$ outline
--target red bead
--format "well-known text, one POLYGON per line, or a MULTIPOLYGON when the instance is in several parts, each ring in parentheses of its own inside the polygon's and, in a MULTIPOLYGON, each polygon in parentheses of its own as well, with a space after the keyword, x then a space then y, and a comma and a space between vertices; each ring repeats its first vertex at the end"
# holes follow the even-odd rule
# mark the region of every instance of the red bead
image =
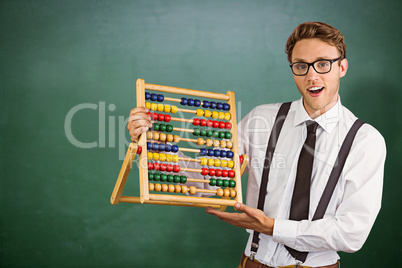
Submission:
POLYGON ((149 112, 147 112, 147 115, 151 116, 151 113, 149 112))
POLYGON ((173 165, 169 164, 168 164, 166 169, 168 172, 172 172, 173 170, 173 165))
POLYGON ((201 175, 205 175, 203 176, 208 175, 208 169, 206 168, 202 168, 201 171, 201 175))
POLYGON ((219 122, 219 128, 224 129, 226 125, 225 122, 221 122, 223 121, 219 122))
POLYGON ((215 170, 213 169, 209 169, 209 176, 215 176, 215 170))
POLYGON ((200 120, 201 119, 195 118, 193 120, 193 125, 196 126, 200 125, 200 120))
POLYGON ((222 170, 222 177, 228 177, 228 170, 222 170))
POLYGON ((171 118, 171 116, 167 114, 165 114, 164 117, 164 121, 166 122, 170 122, 171 118))
POLYGON ((158 121, 164 121, 164 115, 162 114, 158 114, 158 121))
POLYGON ((213 121, 213 127, 215 128, 219 128, 219 122, 217 121, 213 121))
POLYGON ((200 122, 200 126, 206 126, 207 125, 207 121, 205 119, 201 119, 200 122))
POLYGON ((148 162, 148 170, 153 170, 154 166, 152 162, 148 162))
POLYGON ((141 154, 142 148, 143 147, 139 146, 137 148, 137 153, 138 155, 141 154))
POLYGON ((231 129, 232 126, 230 122, 226 122, 225 125, 226 130, 227 129, 231 129))
POLYGON ((160 164, 160 171, 166 171, 167 167, 166 164, 160 164))
POLYGON ((158 163, 154 163, 154 170, 156 171, 160 170, 160 164, 158 163))
POLYGON ((151 113, 151 119, 153 120, 157 120, 158 116, 156 113, 151 113))
POLYGON ((233 170, 229 170, 228 172, 228 176, 231 178, 235 177, 235 172, 233 170))
POLYGON ((222 175, 222 170, 220 169, 216 169, 216 177, 221 177, 222 175))
POLYGON ((211 120, 207 120, 207 127, 212 127, 213 125, 213 121, 211 120))
POLYGON ((242 164, 244 160, 242 155, 239 156, 240 164, 242 164))
POLYGON ((180 166, 178 165, 174 165, 173 168, 173 172, 177 173, 180 172, 180 166))

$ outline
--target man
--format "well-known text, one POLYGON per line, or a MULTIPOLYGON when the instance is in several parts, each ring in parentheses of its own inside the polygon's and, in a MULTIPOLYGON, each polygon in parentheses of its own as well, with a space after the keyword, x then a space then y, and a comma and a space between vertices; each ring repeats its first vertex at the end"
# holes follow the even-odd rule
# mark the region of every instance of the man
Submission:
MULTIPOLYGON (((286 49, 296 85, 303 98, 291 103, 274 151, 274 156, 268 163, 269 168, 267 191, 263 196, 262 209, 257 209, 262 175, 267 166, 266 159, 267 143, 277 114, 282 104, 261 105, 253 109, 239 124, 239 152, 249 155, 250 161, 246 170, 249 174, 247 193, 247 205, 237 203, 235 207, 240 213, 221 212, 209 207, 205 211, 231 224, 247 229, 250 236, 239 267, 291 267, 339 267, 337 251, 354 252, 361 248, 368 236, 380 208, 381 202, 383 173, 386 151, 384 139, 378 131, 368 124, 363 124, 357 131, 341 173, 321 219, 313 219, 332 170, 337 164, 337 156, 346 136, 357 118, 341 104, 338 93, 340 80, 347 72, 346 48, 343 37, 338 30, 327 24, 316 22, 308 22, 299 25, 288 39, 286 49), (301 184, 299 169, 306 169, 305 160, 300 160, 302 154, 309 155, 312 161, 308 176, 307 194, 302 196, 304 201, 298 201, 296 192, 301 184), (305 209, 306 215, 296 220, 294 215, 305 209), (307 208, 292 209, 304 202, 307 196, 307 208), (314 135, 314 146, 306 146, 307 140, 311 140, 314 135), (301 258, 299 252, 309 252, 301 258)), ((131 110, 128 128, 133 141, 151 125, 143 107, 131 110)))

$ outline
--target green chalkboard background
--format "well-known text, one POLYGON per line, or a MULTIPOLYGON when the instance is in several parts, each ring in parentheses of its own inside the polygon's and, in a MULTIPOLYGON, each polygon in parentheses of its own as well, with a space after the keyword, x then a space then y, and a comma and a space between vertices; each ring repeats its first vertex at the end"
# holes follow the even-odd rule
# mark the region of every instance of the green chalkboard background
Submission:
MULTIPOLYGON (((109 200, 129 141, 126 124, 129 111, 135 104, 135 80, 140 77, 151 83, 218 92, 235 91, 239 119, 255 106, 264 103, 294 100, 300 97, 290 72, 283 46, 294 27, 305 21, 324 21, 340 29, 346 38, 349 69, 341 84, 342 103, 363 120, 372 124, 385 136, 388 150, 382 210, 364 247, 355 254, 341 253, 342 267, 397 267, 402 253, 401 179, 398 170, 402 148, 401 89, 401 53, 402 1, 370 0, 306 1, 177 1, 15 0, 0 0, 0 104, 1 110, 0 267, 236 267, 247 238, 246 231, 221 222, 198 208, 125 204, 111 205, 109 200)), ((134 171, 126 185, 125 194, 138 191, 137 176, 134 171)))

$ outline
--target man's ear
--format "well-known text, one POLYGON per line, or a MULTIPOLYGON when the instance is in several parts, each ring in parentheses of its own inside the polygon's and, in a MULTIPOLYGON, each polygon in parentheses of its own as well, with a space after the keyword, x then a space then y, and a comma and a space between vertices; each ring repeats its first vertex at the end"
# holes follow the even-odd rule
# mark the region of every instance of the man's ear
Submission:
POLYGON ((340 77, 341 77, 345 76, 348 68, 348 62, 346 58, 341 60, 340 71, 340 77))

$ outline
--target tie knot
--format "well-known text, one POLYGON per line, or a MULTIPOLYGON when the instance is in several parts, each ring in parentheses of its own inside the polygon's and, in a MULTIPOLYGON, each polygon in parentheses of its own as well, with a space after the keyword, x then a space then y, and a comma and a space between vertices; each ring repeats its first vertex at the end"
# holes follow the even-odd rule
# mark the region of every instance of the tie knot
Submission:
POLYGON ((307 132, 312 133, 314 133, 315 135, 318 125, 318 123, 314 121, 310 120, 308 121, 306 121, 307 128, 307 132))

